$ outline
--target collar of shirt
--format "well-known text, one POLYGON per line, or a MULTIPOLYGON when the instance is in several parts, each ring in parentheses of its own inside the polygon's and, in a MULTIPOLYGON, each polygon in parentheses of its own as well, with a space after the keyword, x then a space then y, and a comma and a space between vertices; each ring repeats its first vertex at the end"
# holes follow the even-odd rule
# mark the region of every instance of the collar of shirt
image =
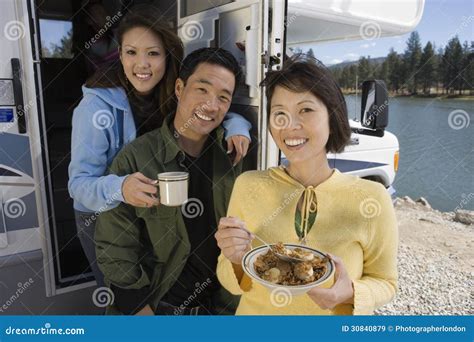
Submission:
MULTIPOLYGON (((168 163, 176 158, 179 153, 185 153, 178 144, 175 130, 173 125, 175 113, 167 115, 163 124, 160 129, 161 135, 165 143, 165 147, 164 164, 168 163)), ((225 154, 226 150, 223 144, 224 130, 220 124, 215 130, 215 134, 216 140, 212 143, 217 145, 225 154)))

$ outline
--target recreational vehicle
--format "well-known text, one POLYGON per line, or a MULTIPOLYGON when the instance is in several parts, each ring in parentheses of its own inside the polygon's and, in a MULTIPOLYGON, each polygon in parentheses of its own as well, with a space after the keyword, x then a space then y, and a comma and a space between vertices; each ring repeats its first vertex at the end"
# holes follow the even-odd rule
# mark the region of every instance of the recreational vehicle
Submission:
MULTIPOLYGON (((255 169, 264 169, 286 162, 267 132, 266 101, 263 90, 259 85, 267 71, 280 69, 290 47, 316 46, 323 43, 350 40, 377 39, 381 37, 402 35, 413 30, 421 18, 424 0, 337 1, 333 0, 218 0, 212 1, 172 0, 103 0, 101 4, 105 17, 103 27, 91 31, 89 14, 85 9, 89 0, 1 0, 0 5, 1 42, 0 57, 0 314, 96 314, 103 311, 103 303, 77 237, 72 201, 69 196, 67 187, 70 152, 72 111, 81 99, 81 88, 91 71, 88 64, 95 41, 112 31, 130 6, 139 3, 155 3, 163 14, 163 18, 176 26, 187 53, 201 47, 221 47, 233 52, 245 73, 245 83, 238 89, 231 109, 244 115, 253 124, 250 157, 255 169)), ((351 120, 353 132, 351 143, 343 153, 329 155, 330 165, 342 171, 380 182, 390 191, 397 170, 399 145, 396 137, 385 129, 388 122, 388 106, 382 82, 373 80, 364 84, 360 119, 351 120)))

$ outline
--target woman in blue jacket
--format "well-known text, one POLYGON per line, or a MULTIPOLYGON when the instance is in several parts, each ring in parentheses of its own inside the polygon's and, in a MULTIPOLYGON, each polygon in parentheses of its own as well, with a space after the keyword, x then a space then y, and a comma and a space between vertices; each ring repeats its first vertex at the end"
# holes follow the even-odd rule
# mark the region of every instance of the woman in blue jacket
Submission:
MULTIPOLYGON (((68 188, 74 204, 79 239, 89 261, 98 285, 103 286, 103 277, 96 264, 94 237, 95 223, 98 215, 117 206, 122 202, 141 207, 157 205, 155 181, 148 178, 139 172, 121 177, 107 173, 107 169, 118 152, 123 146, 143 134, 160 127, 165 116, 175 109, 174 87, 183 54, 183 47, 179 38, 149 5, 132 8, 120 23, 117 32, 119 46, 120 62, 106 70, 99 70, 88 80, 83 88, 83 98, 74 111, 72 126, 72 141, 68 188)), ((235 164, 246 154, 250 141, 250 123, 238 114, 228 113, 223 123, 230 154, 235 148, 235 164)))

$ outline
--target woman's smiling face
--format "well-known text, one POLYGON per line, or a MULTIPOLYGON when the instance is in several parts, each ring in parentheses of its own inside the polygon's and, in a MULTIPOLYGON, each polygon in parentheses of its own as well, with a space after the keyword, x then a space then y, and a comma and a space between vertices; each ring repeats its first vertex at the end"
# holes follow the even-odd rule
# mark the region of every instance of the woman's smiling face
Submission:
POLYGON ((294 92, 280 86, 276 86, 271 100, 270 131, 279 149, 283 152, 290 163, 298 163, 318 156, 321 154, 326 154, 326 146, 329 136, 329 116, 327 107, 320 99, 310 92, 294 92))
POLYGON ((166 51, 160 38, 151 30, 141 27, 136 27, 127 31, 123 36, 120 57, 126 77, 140 95, 145 95, 150 94, 155 86, 160 82, 164 75, 166 67, 166 51))

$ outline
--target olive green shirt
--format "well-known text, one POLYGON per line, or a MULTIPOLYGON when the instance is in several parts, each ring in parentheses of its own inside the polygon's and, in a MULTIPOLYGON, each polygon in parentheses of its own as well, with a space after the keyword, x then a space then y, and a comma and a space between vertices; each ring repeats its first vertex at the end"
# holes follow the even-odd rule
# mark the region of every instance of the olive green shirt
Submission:
MULTIPOLYGON (((134 207, 122 202, 118 207, 101 213, 97 222, 95 235, 98 266, 104 274, 106 284, 126 289, 140 289, 148 286, 150 290, 148 303, 154 311, 160 300, 172 286, 182 271, 190 252, 190 243, 180 207, 170 207, 163 205, 150 208, 134 207)), ((174 130, 173 126, 174 114, 166 118, 162 127, 138 138, 123 148, 110 166, 110 172, 121 176, 141 171, 148 178, 157 179, 157 173, 175 171, 186 171, 178 162, 184 157, 184 153, 178 145, 173 135, 174 130)), ((231 159, 226 153, 223 128, 219 127, 210 134, 213 162, 213 195, 216 223, 222 217, 226 216, 227 209, 235 179, 242 171, 242 161, 233 168, 231 159)), ((222 287, 213 302, 223 314, 233 314, 238 303, 238 297, 231 295, 222 287)), ((113 305, 107 309, 107 314, 120 313, 113 305)))

